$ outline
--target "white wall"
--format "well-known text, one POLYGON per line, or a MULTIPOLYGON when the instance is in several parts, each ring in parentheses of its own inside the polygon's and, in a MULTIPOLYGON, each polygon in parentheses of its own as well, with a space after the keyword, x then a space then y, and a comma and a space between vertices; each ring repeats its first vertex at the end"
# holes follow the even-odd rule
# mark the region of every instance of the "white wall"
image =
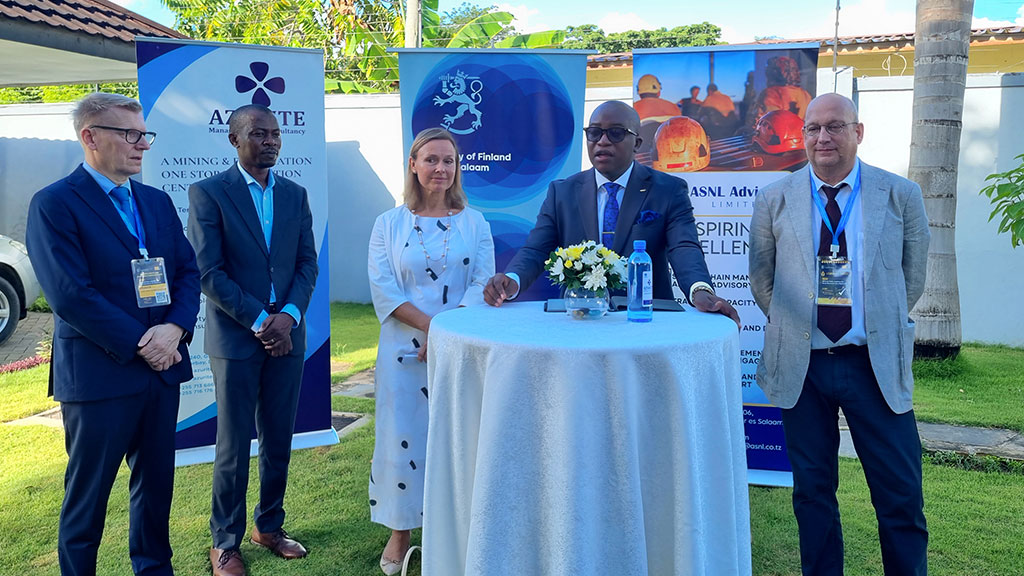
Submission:
MULTIPOLYGON (((1024 346, 1024 300, 1020 296, 1024 282, 1024 249, 1012 249, 1008 235, 997 234, 997 223, 988 221, 991 208, 987 198, 979 194, 987 175, 1008 170, 1016 166, 1013 158, 1024 151, 1024 75, 969 75, 965 97, 958 178, 956 228, 957 266, 964 340, 1024 346)), ((861 158, 866 162, 905 176, 908 172, 913 90, 913 78, 865 78, 857 81, 857 94, 861 117, 865 125, 865 137, 860 149, 861 158)))
MULTIPOLYGON (((960 160, 957 224, 958 269, 964 340, 1024 345, 1024 299, 1019 298, 1024 281, 1024 249, 1012 250, 1008 236, 996 234, 996 224, 988 222, 989 201, 978 194, 988 174, 1013 168, 1013 158, 1024 151, 1024 75, 972 75, 968 79, 960 160)), ((401 139, 401 113, 398 95, 330 95, 326 98, 331 300, 368 302, 370 297, 366 269, 368 239, 375 217, 400 202, 405 167, 401 139)), ((69 118, 69 104, 0 106, 0 233, 23 239, 25 215, 31 193, 68 173, 82 158, 69 118)), ((837 91, 855 94, 866 129, 865 140, 859 151, 864 161, 906 175, 909 156, 912 92, 912 78, 867 78, 854 80, 847 71, 841 71, 837 91)), ((586 119, 600 102, 611 99, 631 101, 630 87, 587 89, 584 113, 586 119)), ((832 71, 819 72, 819 92, 832 90, 832 71)), ((582 167, 590 167, 584 150, 582 167)))

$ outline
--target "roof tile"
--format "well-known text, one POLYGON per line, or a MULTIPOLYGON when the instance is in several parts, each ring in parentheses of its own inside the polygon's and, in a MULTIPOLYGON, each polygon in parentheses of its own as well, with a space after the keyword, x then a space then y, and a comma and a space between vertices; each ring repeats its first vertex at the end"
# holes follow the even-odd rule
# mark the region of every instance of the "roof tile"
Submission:
POLYGON ((136 35, 157 37, 184 38, 182 34, 113 3, 108 0, 0 0, 0 16, 15 20, 46 24, 55 28, 81 32, 131 43, 136 35))

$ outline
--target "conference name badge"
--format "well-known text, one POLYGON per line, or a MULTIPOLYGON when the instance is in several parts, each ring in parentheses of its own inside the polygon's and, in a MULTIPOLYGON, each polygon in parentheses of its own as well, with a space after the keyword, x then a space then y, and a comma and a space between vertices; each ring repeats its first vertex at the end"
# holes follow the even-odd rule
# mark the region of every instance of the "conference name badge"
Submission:
POLYGON ((144 308, 167 305, 171 303, 164 260, 161 256, 156 258, 136 259, 131 261, 138 306, 144 308))
POLYGON ((852 263, 847 257, 818 257, 818 277, 817 304, 831 306, 852 306, 852 263))

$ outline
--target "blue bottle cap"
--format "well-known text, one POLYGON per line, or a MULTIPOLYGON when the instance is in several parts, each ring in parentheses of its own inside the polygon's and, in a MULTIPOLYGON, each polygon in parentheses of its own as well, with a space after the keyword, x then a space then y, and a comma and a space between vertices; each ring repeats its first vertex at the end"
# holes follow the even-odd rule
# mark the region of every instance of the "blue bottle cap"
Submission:
POLYGON ((634 250, 646 250, 646 241, 644 240, 634 240, 633 247, 634 250))

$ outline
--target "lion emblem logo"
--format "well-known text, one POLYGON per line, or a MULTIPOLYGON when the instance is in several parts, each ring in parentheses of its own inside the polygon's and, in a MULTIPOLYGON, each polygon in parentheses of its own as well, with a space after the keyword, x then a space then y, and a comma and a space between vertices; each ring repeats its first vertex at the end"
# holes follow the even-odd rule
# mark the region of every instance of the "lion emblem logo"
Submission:
MULTIPOLYGON (((482 127, 482 114, 477 107, 482 101, 481 92, 484 86, 479 77, 471 77, 459 70, 453 75, 447 74, 440 77, 441 89, 445 96, 435 95, 433 102, 437 106, 444 106, 450 104, 456 104, 455 114, 445 114, 441 123, 442 127, 455 134, 469 134, 482 127), (472 120, 468 127, 457 128, 452 126, 457 121, 466 117, 467 113, 472 116, 472 120)), ((464 119, 459 125, 465 125, 464 119)))

